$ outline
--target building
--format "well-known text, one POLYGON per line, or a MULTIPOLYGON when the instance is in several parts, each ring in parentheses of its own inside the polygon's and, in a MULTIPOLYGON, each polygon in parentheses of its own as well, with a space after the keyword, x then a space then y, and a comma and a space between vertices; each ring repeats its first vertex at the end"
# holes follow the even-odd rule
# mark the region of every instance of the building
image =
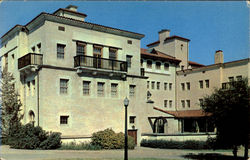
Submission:
POLYGON ((87 14, 77 12, 77 6, 69 5, 68 7, 58 9, 52 14, 43 12, 25 25, 16 25, 1 37, 1 47, 0 52, 2 66, 8 68, 8 71, 13 73, 16 80, 15 88, 19 92, 22 105, 22 111, 24 115, 23 123, 30 123, 41 126, 44 130, 61 132, 63 139, 89 139, 93 132, 110 128, 117 132, 124 132, 124 112, 123 101, 126 96, 131 101, 128 108, 129 124, 129 134, 133 135, 138 144, 142 138, 149 138, 160 134, 166 137, 170 135, 178 135, 183 136, 185 132, 192 133, 197 136, 194 132, 203 132, 206 137, 206 131, 199 124, 205 124, 206 115, 201 111, 198 101, 205 93, 211 93, 213 87, 220 87, 222 83, 227 82, 227 77, 248 76, 249 72, 249 59, 226 63, 222 63, 223 55, 221 51, 216 52, 216 65, 205 66, 188 60, 189 53, 188 48, 190 40, 177 36, 170 36, 170 30, 163 30, 159 32, 159 40, 148 45, 149 49, 142 49, 139 42, 145 35, 92 23, 85 21, 87 14), (198 129, 193 130, 194 123, 198 129), (220 77, 212 76, 217 73, 220 77), (238 72, 239 68, 243 72, 238 72), (199 88, 202 84, 203 88, 199 88))

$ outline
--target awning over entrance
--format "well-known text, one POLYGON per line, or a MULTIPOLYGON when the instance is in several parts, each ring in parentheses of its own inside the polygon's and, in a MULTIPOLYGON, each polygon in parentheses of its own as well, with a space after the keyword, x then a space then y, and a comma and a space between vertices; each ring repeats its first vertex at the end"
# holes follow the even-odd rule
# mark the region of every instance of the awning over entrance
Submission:
POLYGON ((190 110, 174 111, 168 111, 160 109, 161 108, 154 107, 154 109, 160 111, 171 115, 177 118, 193 118, 206 117, 211 115, 210 113, 206 113, 202 111, 204 110, 190 110))

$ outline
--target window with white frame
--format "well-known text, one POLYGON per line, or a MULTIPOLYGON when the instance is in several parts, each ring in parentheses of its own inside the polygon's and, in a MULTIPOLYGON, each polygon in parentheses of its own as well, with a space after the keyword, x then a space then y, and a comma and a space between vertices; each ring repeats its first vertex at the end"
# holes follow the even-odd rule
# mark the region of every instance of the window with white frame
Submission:
POLYGON ((67 94, 68 92, 68 81, 70 80, 66 79, 60 79, 60 94, 67 94))
POLYGON ((97 85, 97 95, 100 96, 104 96, 104 84, 106 83, 102 82, 98 82, 97 85))
POLYGON ((76 47, 76 55, 85 55, 86 53, 86 43, 77 42, 76 47))
POLYGON ((83 95, 90 95, 90 81, 83 81, 83 95))
POLYGON ((57 58, 60 59, 64 59, 65 49, 66 45, 62 44, 57 44, 57 58))
POLYGON ((132 56, 131 55, 127 55, 126 57, 127 67, 130 68, 131 68, 132 62, 132 56))
POLYGON ((118 84, 116 83, 111 83, 111 96, 113 97, 117 97, 118 95, 118 84))

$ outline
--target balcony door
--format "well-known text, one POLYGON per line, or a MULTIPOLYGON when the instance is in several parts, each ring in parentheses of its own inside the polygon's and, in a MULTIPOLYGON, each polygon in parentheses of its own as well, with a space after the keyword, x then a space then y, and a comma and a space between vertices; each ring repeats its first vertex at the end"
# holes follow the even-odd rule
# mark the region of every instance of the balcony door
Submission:
POLYGON ((93 67, 98 68, 102 68, 102 59, 101 61, 102 55, 102 47, 100 46, 96 46, 96 44, 93 48, 93 58, 94 56, 93 63, 93 67))

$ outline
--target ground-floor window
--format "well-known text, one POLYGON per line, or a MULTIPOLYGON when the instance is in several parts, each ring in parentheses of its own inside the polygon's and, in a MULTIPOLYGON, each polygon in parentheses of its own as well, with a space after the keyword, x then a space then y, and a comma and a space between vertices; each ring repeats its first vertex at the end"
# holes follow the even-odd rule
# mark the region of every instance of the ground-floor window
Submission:
POLYGON ((165 133, 165 129, 167 124, 167 120, 165 118, 159 117, 161 118, 157 118, 154 122, 153 131, 155 133, 165 133))
POLYGON ((207 120, 209 119, 203 118, 186 118, 181 120, 182 124, 182 132, 191 132, 195 133, 204 132, 214 132, 214 126, 207 120))

